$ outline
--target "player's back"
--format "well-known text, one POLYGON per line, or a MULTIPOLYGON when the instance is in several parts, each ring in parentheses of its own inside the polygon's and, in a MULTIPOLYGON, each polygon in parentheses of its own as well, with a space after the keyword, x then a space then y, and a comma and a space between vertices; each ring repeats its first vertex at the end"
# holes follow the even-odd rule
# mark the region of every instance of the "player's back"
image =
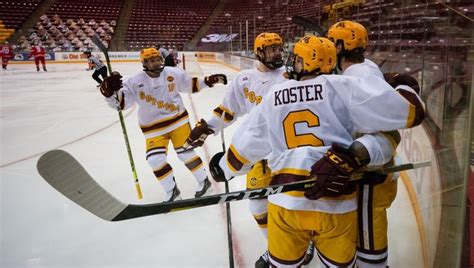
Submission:
POLYGON ((343 75, 365 78, 375 77, 377 78, 384 79, 383 73, 381 71, 378 65, 376 64, 372 61, 368 59, 365 59, 364 62, 360 63, 356 63, 348 67, 342 74, 343 75))
MULTIPOLYGON (((273 179, 272 183, 281 183, 303 179, 308 176, 312 165, 320 159, 332 143, 336 142, 348 147, 353 141, 353 136, 355 132, 368 133, 384 130, 390 130, 405 127, 409 108, 407 102, 386 83, 381 79, 370 81, 370 86, 362 79, 354 77, 335 75, 322 75, 312 79, 301 81, 289 80, 284 83, 274 86, 265 97, 262 106, 252 112, 250 119, 247 136, 261 140, 251 149, 256 150, 268 147, 268 161, 272 171, 273 179), (260 129, 264 125, 263 138, 252 133, 253 129, 260 129), (267 144, 263 143, 265 139, 269 140, 267 144)), ((325 200, 311 201, 303 197, 301 193, 277 194, 269 198, 272 203, 291 209, 344 213, 356 209, 355 195, 343 197, 337 202, 325 200)), ((236 145, 240 142, 244 143, 250 138, 243 136, 240 141, 235 139, 236 145)))
POLYGON ((269 159, 270 168, 276 172, 285 169, 293 169, 310 170, 310 166, 315 162, 303 160, 305 153, 318 160, 332 143, 337 142, 349 147, 353 140, 353 136, 356 132, 365 133, 370 133, 382 130, 391 130, 404 127, 408 116, 409 105, 384 81, 380 79, 367 81, 360 78, 336 75, 322 75, 313 79, 301 81, 289 80, 282 84, 274 86, 265 97, 261 111, 268 127, 268 133, 272 148, 269 159), (387 105, 387 99, 391 100, 387 105))

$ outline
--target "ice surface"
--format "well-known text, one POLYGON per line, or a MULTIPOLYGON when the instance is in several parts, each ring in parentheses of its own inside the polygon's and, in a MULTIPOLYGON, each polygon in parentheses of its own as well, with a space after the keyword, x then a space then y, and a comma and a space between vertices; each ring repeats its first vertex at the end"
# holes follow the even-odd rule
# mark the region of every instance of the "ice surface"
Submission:
MULTIPOLYGON (((73 154, 100 184, 118 199, 131 203, 154 203, 163 201, 164 193, 145 160, 145 143, 137 122, 136 109, 125 111, 124 115, 138 175, 144 197, 141 201, 137 200, 133 183, 131 170, 117 112, 107 106, 85 64, 48 64, 48 72, 37 72, 33 65, 11 65, 8 70, 0 72, 0 117, 1 151, 0 159, 1 195, 0 267, 228 267, 228 251, 224 205, 219 205, 114 223, 103 221, 73 203, 57 192, 44 181, 36 171, 36 162, 41 154, 49 150, 60 148, 73 154)), ((406 191, 400 181, 399 194, 393 206, 390 225, 390 263, 392 267, 421 267, 422 258, 416 223, 406 191)), ((248 201, 240 201, 231 204, 234 239, 235 262, 237 267, 253 267, 255 261, 266 248, 266 242, 248 211, 248 201)), ((192 126, 200 118, 209 118, 213 110, 223 98, 227 86, 218 85, 194 95, 181 95, 189 112, 192 126)), ((194 196, 196 181, 170 147, 169 161, 174 170, 176 179, 184 198, 194 196)), ((220 64, 187 62, 188 71, 195 75, 203 76, 213 73, 226 73, 231 81, 236 72, 220 64)), ((206 163, 213 154, 221 150, 220 136, 208 138, 205 148, 196 150, 206 163)), ((113 68, 126 76, 141 70, 140 63, 113 63, 113 68)), ((245 179, 236 177, 230 184, 232 190, 242 190, 245 186, 245 179)), ((238 122, 225 130, 227 146, 238 122)), ((213 183, 214 193, 224 192, 223 185, 213 183)), ((313 261, 310 267, 318 267, 313 261)))

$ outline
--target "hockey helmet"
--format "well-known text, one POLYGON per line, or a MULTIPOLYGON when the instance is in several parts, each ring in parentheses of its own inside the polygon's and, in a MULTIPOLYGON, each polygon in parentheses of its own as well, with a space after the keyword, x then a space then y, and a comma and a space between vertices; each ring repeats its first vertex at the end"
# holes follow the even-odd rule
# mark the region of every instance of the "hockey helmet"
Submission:
POLYGON ((155 48, 151 47, 149 48, 145 48, 140 51, 140 58, 145 72, 146 71, 158 75, 163 71, 164 67, 164 63, 163 56, 162 58, 160 51, 155 48), (158 57, 159 60, 152 62, 154 61, 149 61, 147 60, 155 57, 158 57))
POLYGON ((283 64, 283 57, 282 53, 283 51, 283 39, 276 33, 261 33, 255 38, 254 45, 254 53, 259 61, 260 61, 267 67, 272 70, 281 67, 283 64), (272 46, 279 46, 279 52, 274 55, 266 55, 265 48, 272 46))
POLYGON ((161 57, 161 53, 155 48, 151 47, 149 48, 145 48, 140 51, 140 58, 142 63, 146 60, 153 57, 161 57))
POLYGON ((333 43, 329 39, 312 35, 309 35, 304 37, 294 45, 293 52, 287 63, 287 67, 288 71, 295 79, 299 80, 303 75, 312 74, 330 74, 336 66, 337 60, 336 49, 333 43))
POLYGON ((368 33, 365 27, 359 23, 352 21, 346 20, 335 23, 328 31, 328 38, 332 41, 338 46, 338 42, 342 42, 343 46, 342 50, 349 51, 359 48, 365 51, 368 41, 368 33))

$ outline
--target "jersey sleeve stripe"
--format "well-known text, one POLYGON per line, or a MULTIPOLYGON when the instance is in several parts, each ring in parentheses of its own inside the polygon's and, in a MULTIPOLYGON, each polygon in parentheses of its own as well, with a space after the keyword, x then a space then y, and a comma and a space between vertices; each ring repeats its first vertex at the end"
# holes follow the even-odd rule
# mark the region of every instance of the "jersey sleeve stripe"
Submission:
POLYGON ((247 163, 249 163, 249 161, 240 155, 238 153, 234 147, 232 146, 234 145, 230 145, 227 156, 227 166, 233 171, 231 172, 236 172, 242 169, 243 165, 247 163))
POLYGON ((409 112, 407 120, 407 124, 406 127, 409 128, 419 125, 423 120, 425 116, 423 104, 420 101, 416 93, 411 92, 405 89, 399 87, 397 90, 410 104, 409 108, 409 112))
POLYGON ((233 121, 234 120, 234 116, 233 115, 226 112, 224 114, 224 121, 229 122, 233 121))
POLYGON ((224 112, 223 109, 222 110, 220 106, 216 108, 213 110, 213 112, 216 116, 220 118, 224 112))

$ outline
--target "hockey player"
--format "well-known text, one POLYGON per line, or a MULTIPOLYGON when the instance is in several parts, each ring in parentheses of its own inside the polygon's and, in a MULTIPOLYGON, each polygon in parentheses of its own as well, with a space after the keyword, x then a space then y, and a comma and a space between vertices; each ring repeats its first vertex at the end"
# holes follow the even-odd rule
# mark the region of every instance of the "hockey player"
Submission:
MULTIPOLYGON (((227 91, 222 102, 214 111, 213 117, 207 120, 201 119, 200 121, 192 131, 186 142, 185 146, 201 146, 204 142, 208 135, 212 134, 216 135, 226 127, 232 124, 240 117, 248 113, 262 102, 264 96, 273 85, 287 81, 284 76, 285 70, 283 66, 283 39, 276 33, 261 33, 255 38, 254 45, 254 52, 259 62, 256 68, 241 71, 235 77, 227 91)), ((266 163, 266 159, 255 163, 249 173, 247 173, 247 181, 246 185, 247 189, 252 189, 264 187, 269 185, 271 178, 271 171, 266 163)), ((264 199, 251 199, 249 202, 249 209, 259 227, 262 231, 265 237, 267 237, 267 207, 268 201, 265 197, 264 199)), ((264 267, 268 262, 267 252, 265 253, 257 260, 256 267, 264 267)), ((310 245, 310 251, 307 259, 308 263, 312 257, 313 247, 310 245)))
POLYGON ((91 51, 85 51, 84 53, 88 59, 88 62, 89 70, 94 70, 92 77, 98 84, 97 86, 99 87, 101 85, 102 81, 99 76, 102 76, 102 79, 105 79, 107 76, 108 70, 104 63, 99 59, 91 54, 91 51))
POLYGON ((2 69, 6 71, 9 60, 13 58, 14 55, 12 47, 9 45, 8 41, 5 41, 1 48, 0 55, 2 58, 2 69))
POLYGON ((104 79, 100 89, 106 100, 115 110, 117 105, 122 109, 127 109, 137 102, 139 123, 141 129, 146 139, 146 158, 154 173, 166 192, 165 202, 176 200, 181 198, 173 173, 172 167, 167 163, 167 152, 169 140, 171 141, 178 157, 193 174, 198 182, 198 186, 195 193, 195 197, 201 197, 211 190, 211 183, 208 179, 202 160, 195 153, 192 149, 184 149, 183 145, 190 132, 188 114, 179 93, 195 93, 206 87, 212 87, 217 83, 227 83, 226 76, 221 74, 210 75, 203 80, 196 77, 191 77, 181 69, 170 67, 164 67, 162 58, 158 50, 154 48, 141 49, 140 56, 144 70, 126 79, 122 86, 122 76, 116 72, 104 79), (118 99, 114 97, 116 91, 118 99))
POLYGON ((39 72, 40 70, 39 66, 40 62, 41 62, 43 69, 45 72, 47 71, 46 66, 45 58, 46 52, 41 42, 38 42, 37 44, 33 46, 29 56, 29 58, 34 57, 34 61, 36 66, 37 71, 39 72))
POLYGON ((335 67, 337 59, 335 46, 329 39, 312 36, 307 36, 295 44, 287 65, 291 79, 281 84, 273 86, 260 105, 249 114, 249 119, 236 130, 227 154, 218 153, 210 160, 210 171, 216 181, 222 181, 238 172, 246 171, 251 164, 265 156, 268 160, 272 173, 272 184, 276 184, 303 180, 309 177, 317 177, 315 184, 304 192, 289 192, 269 196, 268 221, 268 244, 271 266, 297 267, 302 264, 308 240, 313 240, 320 260, 327 267, 351 267, 355 260, 357 232, 357 203, 354 183, 349 181, 351 174, 368 163, 366 158, 363 162, 358 158, 359 152, 354 143, 353 133, 369 133, 413 127, 424 114, 419 114, 417 109, 422 103, 417 96, 407 94, 408 98, 398 93, 382 79, 375 77, 367 79, 336 75, 322 75, 331 73, 335 67))
MULTIPOLYGON (((388 255, 387 220, 386 210, 390 207, 396 195, 398 173, 388 175, 372 172, 367 172, 359 183, 358 188, 358 225, 357 266, 361 268, 386 267, 388 255)), ((328 38, 336 44, 338 59, 338 70, 342 75, 358 77, 370 80, 372 76, 385 79, 378 66, 373 62, 364 58, 364 53, 368 40, 367 30, 361 24, 351 21, 339 21, 328 30, 328 38)), ((389 132, 382 132, 370 135, 365 135, 357 139, 367 149, 370 160, 369 165, 382 165, 394 160, 397 145, 400 141, 400 136, 397 130, 389 132)), ((399 81, 395 81, 393 74, 386 79, 391 85, 397 87, 403 83, 402 89, 412 92, 412 88, 405 85, 409 84, 416 88, 419 87, 398 74, 399 81)))

